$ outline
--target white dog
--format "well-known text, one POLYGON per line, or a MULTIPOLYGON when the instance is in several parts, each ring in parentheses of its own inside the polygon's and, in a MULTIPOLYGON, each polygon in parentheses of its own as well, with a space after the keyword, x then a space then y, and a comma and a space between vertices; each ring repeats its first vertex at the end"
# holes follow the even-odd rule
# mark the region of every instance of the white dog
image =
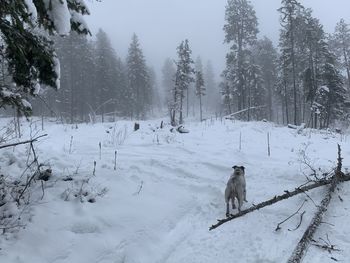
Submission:
POLYGON ((247 202, 246 197, 246 190, 245 171, 245 167, 243 166, 232 166, 234 170, 229 179, 225 190, 226 213, 227 218, 230 215, 229 210, 229 203, 231 199, 232 205, 232 209, 236 208, 234 201, 236 197, 238 201, 238 210, 240 213, 243 202, 243 200, 247 202))

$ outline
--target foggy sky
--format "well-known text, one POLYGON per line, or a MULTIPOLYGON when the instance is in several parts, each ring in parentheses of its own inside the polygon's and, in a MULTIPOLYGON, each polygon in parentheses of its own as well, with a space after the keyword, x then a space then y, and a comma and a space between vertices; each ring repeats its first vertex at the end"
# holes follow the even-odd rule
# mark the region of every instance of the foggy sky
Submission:
MULTIPOLYGON (((136 33, 139 37, 147 62, 159 73, 165 58, 169 57, 176 60, 176 48, 183 39, 188 38, 193 52, 193 59, 200 55, 204 63, 210 59, 213 63, 216 73, 219 74, 223 70, 228 46, 223 44, 224 36, 223 30, 225 9, 227 0, 103 0, 99 2, 87 0, 92 15, 86 18, 90 28, 94 34, 100 28, 107 32, 118 55, 125 59, 132 34, 136 33)), ((342 18, 350 23, 350 0, 302 0, 301 3, 306 7, 311 7, 314 11, 314 16, 319 18, 324 27, 326 32, 333 32, 336 23, 342 18)), ((277 45, 280 26, 278 10, 281 0, 252 0, 258 19, 260 32, 259 37, 266 35, 277 45)), ((160 73, 157 79, 161 78, 160 73)))

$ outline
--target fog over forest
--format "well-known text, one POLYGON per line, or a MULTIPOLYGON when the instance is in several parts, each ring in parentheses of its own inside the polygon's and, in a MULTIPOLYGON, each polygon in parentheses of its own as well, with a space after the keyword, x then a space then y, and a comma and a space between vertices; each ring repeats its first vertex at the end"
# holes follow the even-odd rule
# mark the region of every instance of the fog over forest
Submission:
MULTIPOLYGON (((125 57, 132 34, 136 33, 140 38, 146 58, 159 73, 165 57, 176 57, 176 46, 182 39, 189 38, 194 56, 201 55, 204 60, 209 59, 213 61, 216 74, 221 74, 225 63, 225 56, 228 49, 228 45, 223 44, 224 34, 222 29, 225 22, 224 17, 225 7, 228 1, 224 0, 132 0, 125 1, 120 0, 103 0, 102 2, 86 1, 92 12, 91 16, 87 17, 91 30, 96 33, 100 27, 108 33, 116 50, 121 56, 125 57)), ((319 18, 327 33, 333 32, 336 24, 341 18, 347 18, 350 7, 350 2, 346 0, 300 0, 305 7, 312 7, 315 17, 319 18)), ((273 40, 274 44, 278 44, 280 26, 278 10, 281 0, 252 0, 258 19, 260 32, 259 37, 266 36, 273 40)))

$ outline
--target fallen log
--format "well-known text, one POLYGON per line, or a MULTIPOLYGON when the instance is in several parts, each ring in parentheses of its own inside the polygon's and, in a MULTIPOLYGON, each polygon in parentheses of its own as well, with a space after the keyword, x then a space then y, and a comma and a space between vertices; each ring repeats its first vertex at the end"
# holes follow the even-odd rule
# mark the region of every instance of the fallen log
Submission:
POLYGON ((337 168, 335 173, 332 177, 331 184, 328 189, 325 196, 322 200, 312 220, 297 245, 287 263, 297 263, 301 262, 308 248, 310 243, 313 239, 313 236, 321 222, 323 217, 327 210, 327 208, 332 198, 332 196, 338 184, 344 176, 341 170, 342 166, 341 149, 339 144, 338 147, 338 163, 337 168))
MULTIPOLYGON (((210 227, 209 230, 211 230, 215 229, 221 225, 234 219, 242 216, 249 213, 260 209, 267 206, 274 204, 278 202, 289 198, 313 189, 323 186, 331 184, 333 180, 333 177, 330 178, 321 180, 305 186, 299 187, 298 187, 293 191, 285 191, 285 193, 281 195, 277 196, 274 197, 268 200, 253 206, 238 213, 230 216, 224 219, 219 219, 218 222, 210 227)), ((350 174, 346 174, 348 175, 344 175, 338 180, 341 182, 350 181, 350 174)))

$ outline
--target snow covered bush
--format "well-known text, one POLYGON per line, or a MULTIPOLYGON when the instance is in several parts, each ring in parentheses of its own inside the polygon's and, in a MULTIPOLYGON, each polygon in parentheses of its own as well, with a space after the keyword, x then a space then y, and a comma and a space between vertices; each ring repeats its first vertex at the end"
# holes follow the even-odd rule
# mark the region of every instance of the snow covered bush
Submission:
POLYGON ((87 178, 78 179, 74 180, 71 181, 71 186, 66 189, 61 195, 61 198, 65 201, 79 200, 82 203, 88 202, 91 203, 95 203, 97 198, 98 197, 102 197, 108 192, 107 188, 103 188, 90 184, 91 177, 87 177, 87 178))
POLYGON ((21 215, 25 208, 25 206, 23 206, 19 203, 27 203, 30 197, 29 195, 25 194, 21 194, 23 191, 23 186, 17 181, 11 181, 8 177, 7 179, 4 175, 0 175, 0 228, 2 231, 2 233, 10 232, 14 231, 23 226, 21 219, 21 215))
POLYGON ((106 130, 107 136, 108 139, 107 139, 105 143, 108 145, 116 147, 122 145, 125 141, 127 137, 128 132, 127 125, 123 125, 125 126, 122 128, 118 128, 116 123, 115 125, 110 127, 106 130))

